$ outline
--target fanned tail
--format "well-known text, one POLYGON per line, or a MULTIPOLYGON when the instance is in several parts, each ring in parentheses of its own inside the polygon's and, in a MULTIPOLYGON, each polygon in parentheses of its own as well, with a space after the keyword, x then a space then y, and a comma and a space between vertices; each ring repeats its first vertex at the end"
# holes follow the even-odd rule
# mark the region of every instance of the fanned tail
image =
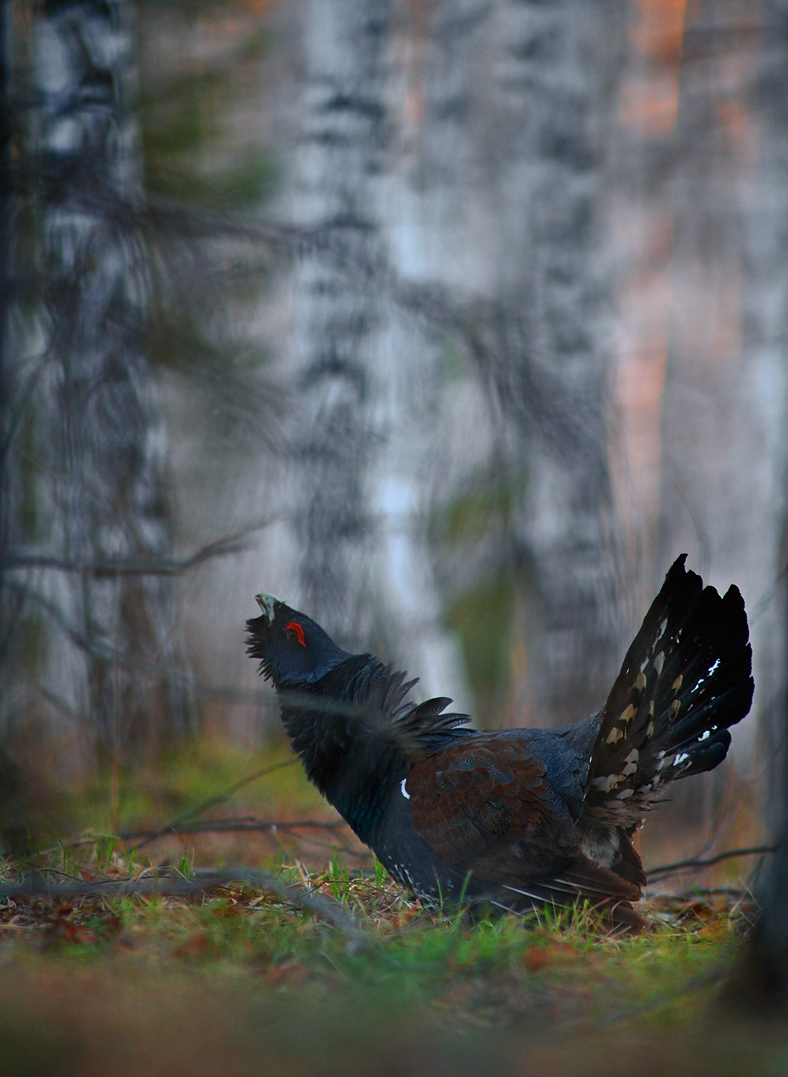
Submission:
POLYGON ((711 585, 704 588, 700 576, 685 569, 685 554, 673 564, 624 660, 623 666, 607 701, 591 758, 584 813, 596 822, 627 828, 639 824, 645 812, 663 798, 665 786, 675 779, 715 768, 725 757, 731 740, 729 728, 741 720, 750 710, 754 686, 751 674, 752 659, 744 601, 733 585, 722 598, 711 585))

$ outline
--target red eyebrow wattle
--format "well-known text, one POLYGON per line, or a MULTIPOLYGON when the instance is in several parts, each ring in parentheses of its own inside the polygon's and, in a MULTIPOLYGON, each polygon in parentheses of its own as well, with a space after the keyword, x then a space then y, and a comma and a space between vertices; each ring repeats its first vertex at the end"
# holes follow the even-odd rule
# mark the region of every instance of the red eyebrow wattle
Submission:
POLYGON ((297 640, 302 646, 306 646, 304 632, 302 627, 298 622, 292 621, 287 624, 285 631, 288 635, 291 631, 295 632, 297 640))

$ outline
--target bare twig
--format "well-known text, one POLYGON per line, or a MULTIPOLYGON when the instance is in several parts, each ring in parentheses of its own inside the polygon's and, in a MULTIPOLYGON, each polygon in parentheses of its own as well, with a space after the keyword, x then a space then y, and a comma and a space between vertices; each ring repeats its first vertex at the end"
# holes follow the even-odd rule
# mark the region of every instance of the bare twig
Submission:
POLYGON ((646 874, 650 882, 655 882, 674 874, 698 868, 704 868, 726 860, 741 856, 759 855, 776 852, 778 844, 746 847, 724 851, 711 857, 690 859, 658 866, 647 871, 646 874))
MULTIPOLYGON (((363 860, 370 860, 373 855, 370 849, 365 846, 354 848, 345 844, 339 844, 329 841, 321 841, 315 837, 310 838, 303 834, 297 834, 298 840, 304 845, 319 849, 328 850, 332 855, 343 854, 363 860)), ((275 835, 281 847, 282 843, 280 837, 283 833, 289 836, 293 836, 293 832, 280 827, 276 830, 270 832, 275 835)))
POLYGON ((145 839, 149 841, 164 834, 175 831, 182 833, 238 832, 276 830, 319 829, 332 830, 346 826, 343 820, 323 821, 312 820, 282 821, 273 820, 269 821, 261 820, 251 817, 242 817, 178 824, 173 822, 164 830, 136 830, 120 831, 118 837, 125 840, 145 839))
POLYGON ((214 558, 236 554, 246 549, 245 536, 271 525, 275 518, 270 518, 253 524, 237 533, 208 544, 186 559, 146 558, 74 559, 48 554, 8 554, 0 563, 0 570, 17 569, 44 568, 99 578, 143 575, 154 576, 174 576, 196 567, 214 558))
POLYGON ((690 900, 695 897, 702 897, 720 895, 738 898, 740 899, 751 896, 747 888, 739 886, 727 886, 699 887, 693 886, 675 896, 682 900, 690 900))
POLYGON ((283 768, 295 765, 297 759, 290 759, 262 769, 235 783, 224 792, 196 806, 159 830, 150 832, 146 838, 133 847, 135 851, 157 838, 181 828, 187 823, 207 810, 224 802, 236 792, 245 786, 258 779, 283 768))
POLYGON ((121 897, 150 895, 173 896, 191 896, 239 883, 259 887, 275 894, 286 903, 310 910, 318 917, 340 931, 354 948, 367 944, 368 939, 353 915, 331 898, 296 885, 285 883, 267 871, 233 868, 222 871, 209 871, 198 873, 191 880, 181 875, 131 880, 117 880, 53 883, 41 878, 30 877, 18 883, 0 882, 0 900, 39 896, 52 900, 92 897, 121 897))

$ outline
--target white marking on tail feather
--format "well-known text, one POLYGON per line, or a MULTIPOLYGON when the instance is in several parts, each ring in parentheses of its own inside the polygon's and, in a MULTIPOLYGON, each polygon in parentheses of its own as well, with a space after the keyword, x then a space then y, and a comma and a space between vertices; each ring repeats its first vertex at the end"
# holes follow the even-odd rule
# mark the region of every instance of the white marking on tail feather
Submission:
POLYGON ((693 693, 697 692, 713 674, 717 670, 721 663, 719 657, 707 671, 704 676, 699 679, 692 688, 691 691, 693 693))
POLYGON ((637 765, 639 758, 639 752, 637 749, 633 749, 629 754, 624 761, 625 765, 622 772, 622 778, 629 776, 637 771, 637 765))
POLYGON ((591 783, 594 788, 606 793, 611 791, 618 783, 620 779, 617 775, 609 775, 607 776, 593 779, 591 783))
POLYGON ((662 671, 664 664, 664 652, 660 651, 656 656, 653 664, 656 671, 659 676, 662 671))

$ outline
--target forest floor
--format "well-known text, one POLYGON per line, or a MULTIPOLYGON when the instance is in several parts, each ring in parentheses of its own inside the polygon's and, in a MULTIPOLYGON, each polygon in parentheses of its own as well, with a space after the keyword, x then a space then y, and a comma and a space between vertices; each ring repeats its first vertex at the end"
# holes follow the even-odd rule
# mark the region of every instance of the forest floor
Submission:
POLYGON ((9 857, 0 867, 0 1073, 79 1075, 324 1074, 486 1074, 593 1075, 668 1074, 788 1074, 788 1025, 741 1015, 724 1004, 726 983, 735 972, 757 910, 745 887, 727 884, 649 896, 644 906, 653 927, 638 937, 607 936, 592 917, 542 917, 527 925, 513 916, 470 925, 460 917, 426 912, 410 900, 363 851, 292 765, 270 771, 271 757, 239 761, 238 756, 213 748, 174 760, 166 772, 106 777, 54 812, 77 827, 69 841, 58 840, 27 857, 9 857), (205 832, 206 820, 248 828, 205 832))

